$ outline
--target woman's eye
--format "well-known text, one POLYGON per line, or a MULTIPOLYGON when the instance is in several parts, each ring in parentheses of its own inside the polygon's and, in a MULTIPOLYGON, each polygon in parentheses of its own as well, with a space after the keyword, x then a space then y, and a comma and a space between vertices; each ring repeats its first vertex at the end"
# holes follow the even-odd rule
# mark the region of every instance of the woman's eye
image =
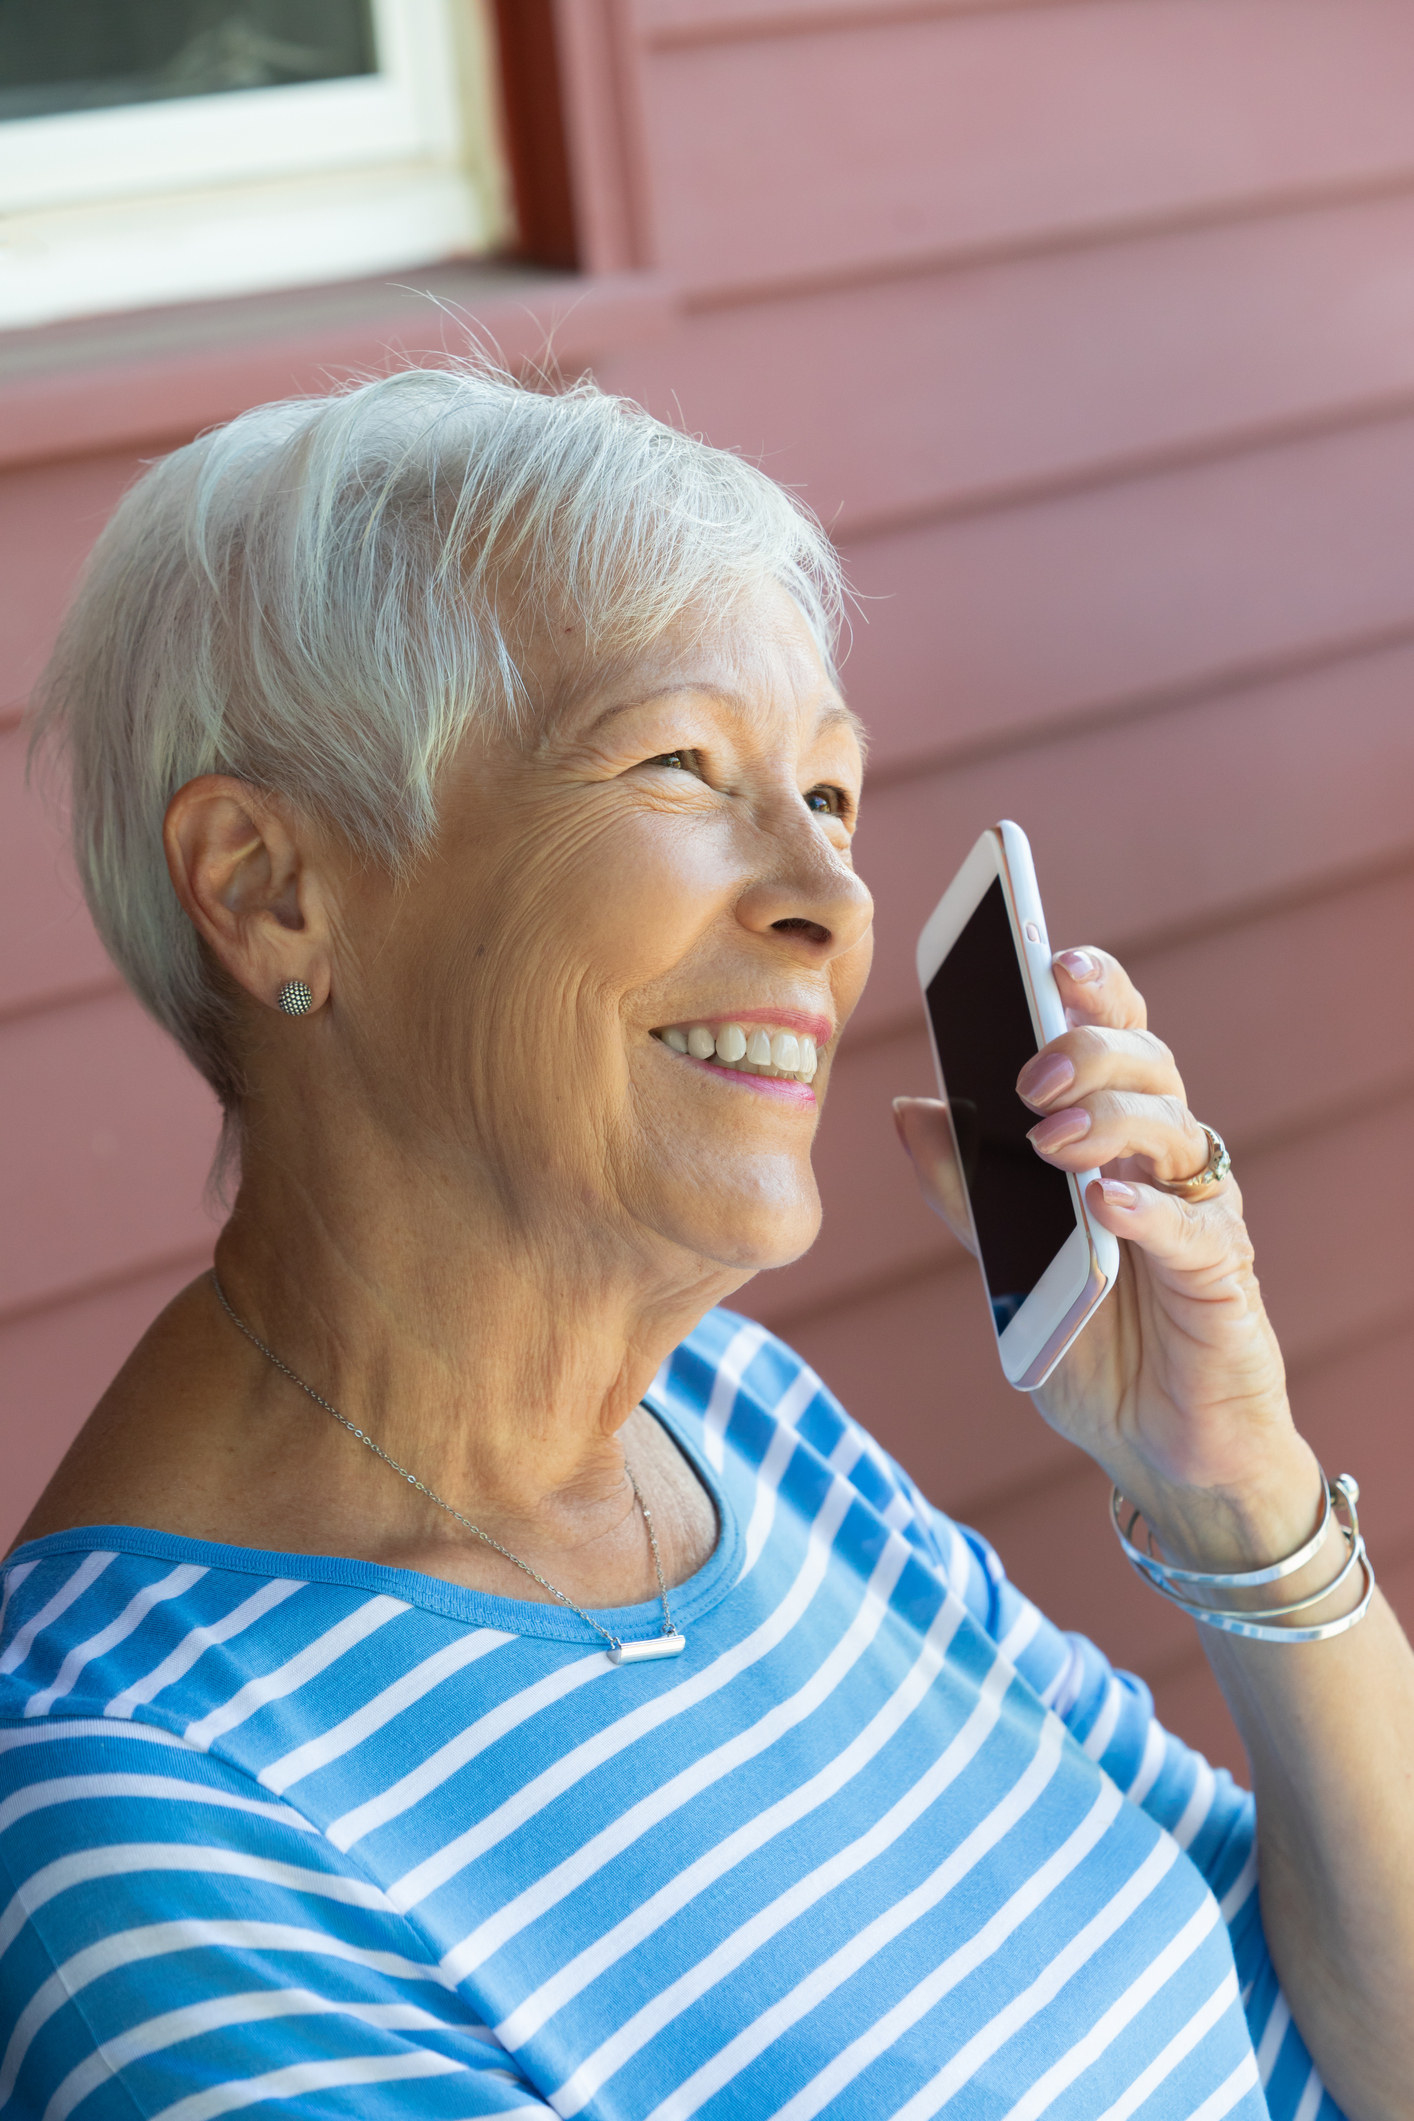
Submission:
POLYGON ((649 763, 684 771, 692 771, 691 755, 685 751, 671 751, 654 757, 649 763))

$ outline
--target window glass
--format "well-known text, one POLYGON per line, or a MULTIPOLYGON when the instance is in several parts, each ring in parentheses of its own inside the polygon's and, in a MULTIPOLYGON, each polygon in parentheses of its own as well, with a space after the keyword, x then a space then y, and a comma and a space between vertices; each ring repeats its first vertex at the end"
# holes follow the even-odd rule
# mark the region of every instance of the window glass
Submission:
POLYGON ((295 85, 371 74, 377 69, 371 0, 0 0, 0 121, 98 109, 175 98, 295 85))

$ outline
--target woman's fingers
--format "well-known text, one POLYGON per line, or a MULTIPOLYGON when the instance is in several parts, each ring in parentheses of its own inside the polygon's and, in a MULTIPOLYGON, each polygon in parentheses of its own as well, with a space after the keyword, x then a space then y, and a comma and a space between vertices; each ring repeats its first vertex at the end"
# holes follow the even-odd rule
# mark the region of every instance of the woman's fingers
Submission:
POLYGON ((1172 1183, 1198 1173, 1208 1163, 1209 1141, 1189 1110, 1173 1054, 1147 1027, 1144 1002, 1121 965, 1106 953, 1089 947, 1060 952, 1054 961, 1057 979, 1073 1028, 1041 1050, 1021 1072, 1017 1094, 1041 1116, 1029 1136, 1038 1153, 1060 1168, 1075 1171, 1141 1159, 1152 1177, 1172 1183))
POLYGON ((1108 953, 1091 946, 1058 952, 1053 960, 1053 971, 1070 1021, 1075 1024, 1094 1023, 1121 1029, 1143 1030, 1147 1023, 1145 1002, 1118 961, 1108 953))
POLYGON ((1158 1275, 1191 1298, 1248 1311, 1256 1301, 1251 1242, 1243 1221, 1241 1194, 1233 1181, 1227 1181, 1220 1192, 1194 1204, 1139 1183, 1108 1178, 1092 1182, 1086 1190, 1087 1208, 1103 1226, 1141 1249, 1158 1275))
POLYGON ((1033 1146, 1045 1160, 1064 1170, 1077 1171, 1143 1158, 1152 1177, 1169 1182, 1184 1180, 1203 1170, 1209 1159, 1209 1141, 1180 1096, 1153 1096, 1122 1091, 1107 1091, 1047 1113, 1028 1133, 1033 1146))
POLYGON ((1183 1084, 1170 1050, 1148 1030, 1087 1026, 1069 1031, 1049 1043, 1022 1070, 1016 1085, 1018 1095, 1039 1114, 1089 1097, 1106 1089, 1125 1090, 1153 1096, 1183 1097, 1183 1084))
POLYGON ((893 1112, 899 1136, 914 1165, 924 1197, 969 1251, 976 1252, 966 1195, 957 1163, 945 1104, 933 1099, 898 1097, 893 1102, 893 1112))

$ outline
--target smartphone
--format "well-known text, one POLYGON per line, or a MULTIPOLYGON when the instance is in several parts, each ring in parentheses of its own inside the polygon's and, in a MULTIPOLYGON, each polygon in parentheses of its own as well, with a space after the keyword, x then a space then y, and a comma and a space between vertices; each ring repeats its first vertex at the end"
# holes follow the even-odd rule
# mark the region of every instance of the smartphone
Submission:
POLYGON ((1004 820, 981 835, 924 927, 918 943, 917 966, 934 1053, 1004 1373, 1018 1390, 1033 1390, 1043 1383, 1113 1286, 1119 1266, 1119 1240, 1088 1217, 1083 1192, 1098 1171, 1067 1174, 1041 1160, 1026 1137, 1038 1117, 1015 1091, 1019 1072, 1040 1047, 1067 1029, 1029 844, 1019 825, 1004 820))

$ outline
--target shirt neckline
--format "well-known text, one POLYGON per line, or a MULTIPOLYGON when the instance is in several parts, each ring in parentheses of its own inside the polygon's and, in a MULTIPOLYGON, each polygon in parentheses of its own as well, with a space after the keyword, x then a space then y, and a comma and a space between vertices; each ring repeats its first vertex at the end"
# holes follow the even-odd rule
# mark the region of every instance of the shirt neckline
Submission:
MULTIPOLYGON (((111 1550, 296 1582, 337 1583, 380 1593, 464 1624, 497 1629, 509 1635, 602 1648, 577 1615, 552 1605, 477 1591, 416 1570, 396 1568, 358 1558, 271 1550, 200 1540, 152 1528, 121 1524, 77 1526, 21 1544, 5 1559, 0 1574, 23 1562, 32 1563, 56 1554, 111 1550)), ((725 1487, 661 1396, 650 1391, 642 1401, 686 1456, 716 1507, 718 1541, 701 1569, 668 1594, 674 1620, 682 1629, 717 1606, 737 1577, 743 1544, 739 1518, 725 1487)), ((628 1641, 661 1632, 662 1606, 656 1595, 652 1600, 615 1608, 587 1608, 608 1632, 628 1641)))

